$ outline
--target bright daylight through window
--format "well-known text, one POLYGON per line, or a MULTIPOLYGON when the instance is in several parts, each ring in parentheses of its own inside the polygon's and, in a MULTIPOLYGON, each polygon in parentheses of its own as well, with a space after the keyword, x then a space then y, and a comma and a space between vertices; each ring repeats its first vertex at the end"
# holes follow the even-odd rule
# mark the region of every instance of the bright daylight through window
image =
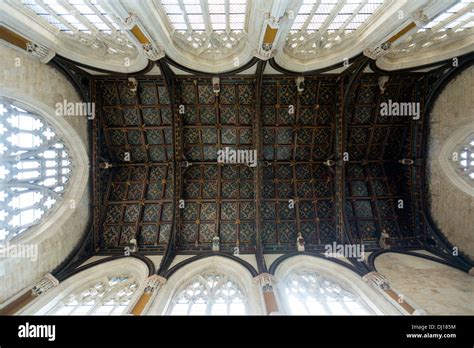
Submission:
POLYGON ((2 160, 0 166, 0 242, 6 242, 40 221, 41 217, 51 209, 56 202, 60 199, 71 174, 71 163, 66 146, 53 129, 42 117, 17 106, 7 98, 0 98, 0 155, 2 160))
POLYGON ((178 315, 241 315, 246 314, 246 297, 238 285, 228 277, 222 274, 208 273, 196 277, 189 283, 179 290, 173 299, 169 314, 178 315))
POLYGON ((288 314, 297 315, 365 315, 372 314, 370 310, 357 295, 342 286, 336 282, 325 277, 312 270, 302 269, 291 273, 284 279, 284 298, 287 303, 288 314))

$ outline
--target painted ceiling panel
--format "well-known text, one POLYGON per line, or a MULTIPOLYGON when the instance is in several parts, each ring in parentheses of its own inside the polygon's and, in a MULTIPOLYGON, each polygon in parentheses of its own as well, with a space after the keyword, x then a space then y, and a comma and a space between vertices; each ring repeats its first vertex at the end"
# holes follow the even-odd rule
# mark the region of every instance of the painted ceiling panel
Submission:
POLYGON ((416 237, 424 232, 416 218, 410 168, 399 163, 402 158, 413 158, 413 138, 419 123, 410 116, 380 116, 380 102, 418 102, 423 90, 417 75, 391 76, 382 93, 377 75, 364 74, 347 99, 349 107, 341 129, 340 117, 343 100, 341 79, 335 75, 307 77, 302 91, 298 92, 294 79, 283 76, 262 77, 261 99, 258 101, 254 77, 221 77, 218 93, 214 91, 211 78, 177 77, 171 95, 162 80, 149 78, 138 79, 137 93, 130 92, 125 79, 95 79, 96 98, 100 109, 98 140, 100 159, 113 164, 111 171, 101 171, 106 188, 101 191, 104 207, 98 219, 100 248, 111 251, 123 249, 132 239, 136 239, 141 250, 162 253, 171 242, 176 252, 197 253, 212 250, 213 238, 219 237, 220 251, 253 253, 260 243, 265 252, 282 252, 294 250, 299 232, 305 240, 307 250, 323 250, 325 245, 346 239, 377 248, 381 231, 386 231, 399 245, 414 245, 416 237), (218 163, 219 149, 234 150, 259 150, 257 168, 245 163, 218 163), (343 189, 345 220, 344 237, 337 231, 338 211, 335 203, 343 189), (336 157, 336 143, 341 135, 349 161, 336 157), (336 170, 342 164, 343 186, 336 170))

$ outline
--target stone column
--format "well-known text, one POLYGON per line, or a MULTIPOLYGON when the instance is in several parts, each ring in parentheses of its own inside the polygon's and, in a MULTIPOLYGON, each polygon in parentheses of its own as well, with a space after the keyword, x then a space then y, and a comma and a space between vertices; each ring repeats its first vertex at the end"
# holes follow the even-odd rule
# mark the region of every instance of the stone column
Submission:
POLYGON ((131 312, 134 315, 141 315, 141 314, 146 306, 150 301, 157 293, 160 287, 166 283, 166 278, 160 276, 155 274, 151 276, 147 279, 147 283, 144 289, 143 293, 133 308, 131 312))
POLYGON ((22 295, 13 301, 0 311, 0 315, 14 315, 33 301, 39 296, 46 293, 53 288, 59 285, 59 282, 52 274, 48 273, 32 287, 32 289, 26 292, 22 295))
POLYGON ((423 312, 414 308, 408 303, 398 294, 392 289, 387 278, 381 274, 375 271, 368 273, 362 277, 364 281, 379 291, 383 292, 386 295, 411 315, 424 314, 423 312))
POLYGON ((278 315, 279 311, 276 299, 273 288, 273 284, 276 282, 274 276, 268 273, 262 273, 254 278, 254 282, 259 285, 260 288, 263 293, 264 303, 265 301, 266 310, 268 315, 278 315))

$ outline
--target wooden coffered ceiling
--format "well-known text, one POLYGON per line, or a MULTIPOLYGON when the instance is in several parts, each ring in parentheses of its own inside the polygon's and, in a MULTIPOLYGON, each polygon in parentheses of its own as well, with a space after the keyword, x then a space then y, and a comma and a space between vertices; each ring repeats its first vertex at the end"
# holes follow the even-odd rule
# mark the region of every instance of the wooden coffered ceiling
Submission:
POLYGON ((306 252, 321 252, 330 243, 363 243, 368 251, 380 249, 378 241, 383 230, 390 234, 393 249, 409 249, 427 246, 443 253, 447 245, 425 214, 426 204, 424 165, 426 133, 426 111, 434 88, 447 72, 441 68, 425 73, 410 72, 390 73, 388 82, 380 87, 380 73, 363 73, 369 61, 360 56, 344 74, 314 74, 305 77, 303 91, 298 91, 294 75, 261 75, 266 62, 258 62, 255 74, 220 77, 219 93, 213 92, 212 75, 174 75, 166 62, 160 62, 161 76, 136 76, 139 88, 132 93, 127 78, 118 76, 96 76, 91 81, 91 97, 97 104, 98 113, 93 125, 94 187, 94 240, 96 250, 103 253, 122 253, 133 238, 138 242, 139 253, 173 255, 177 253, 198 254, 212 251, 213 238, 219 236, 220 252, 234 254, 237 246, 239 253, 291 253, 296 251, 296 240, 300 232, 305 241, 306 252), (217 162, 217 150, 225 148, 258 150, 258 166, 252 167, 242 164, 222 164, 217 162), (419 121, 405 116, 380 116, 380 103, 390 101, 420 103, 421 115, 419 121), (399 163, 403 159, 414 160, 410 165, 399 163), (112 164, 110 169, 102 169, 105 162, 112 164), (288 207, 291 199, 295 207, 288 207))

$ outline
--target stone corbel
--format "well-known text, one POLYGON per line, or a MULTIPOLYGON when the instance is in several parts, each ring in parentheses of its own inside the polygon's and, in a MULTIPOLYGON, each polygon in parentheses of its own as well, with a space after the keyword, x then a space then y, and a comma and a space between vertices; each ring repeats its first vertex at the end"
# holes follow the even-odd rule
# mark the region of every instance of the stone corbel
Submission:
POLYGON ((262 273, 253 278, 254 282, 260 286, 262 287, 263 292, 272 292, 273 290, 273 283, 275 282, 275 278, 272 274, 266 273, 262 273))
POLYGON ((129 13, 129 16, 123 20, 122 24, 123 22, 124 29, 129 30, 130 30, 136 25, 137 25, 138 20, 138 16, 134 13, 129 13))
POLYGON ((43 63, 47 63, 55 56, 56 52, 40 44, 35 43, 31 42, 28 42, 27 45, 26 49, 29 54, 34 57, 38 59, 43 63))
POLYGON ((147 279, 146 287, 145 285, 144 292, 146 294, 150 294, 154 293, 157 289, 166 284, 167 280, 167 279, 161 276, 155 274, 151 276, 147 279))
POLYGON ((391 47, 391 43, 387 42, 373 48, 368 48, 363 51, 363 54, 367 57, 373 60, 376 60, 381 57, 387 54, 389 51, 391 47))
POLYGON ((266 44, 262 44, 262 46, 260 49, 256 50, 254 50, 253 54, 256 58, 266 61, 264 60, 268 60, 274 57, 276 53, 276 51, 271 49, 272 45, 269 46, 271 47, 263 47, 267 45, 266 44))
POLYGON ((416 25, 416 26, 421 28, 428 24, 430 22, 430 18, 421 10, 414 12, 411 16, 411 18, 416 25))
POLYGON ((59 280, 56 279, 52 274, 48 273, 39 281, 34 285, 32 289, 32 293, 36 296, 39 296, 47 292, 51 289, 59 285, 59 280))
POLYGON ((388 280, 386 277, 375 271, 368 273, 362 277, 363 280, 368 283, 375 288, 377 288, 383 290, 388 290, 390 289, 390 285, 388 280))
POLYGON ((144 52, 148 59, 153 60, 151 61, 156 61, 164 57, 166 55, 165 54, 164 50, 151 43, 147 43, 142 45, 144 52))

